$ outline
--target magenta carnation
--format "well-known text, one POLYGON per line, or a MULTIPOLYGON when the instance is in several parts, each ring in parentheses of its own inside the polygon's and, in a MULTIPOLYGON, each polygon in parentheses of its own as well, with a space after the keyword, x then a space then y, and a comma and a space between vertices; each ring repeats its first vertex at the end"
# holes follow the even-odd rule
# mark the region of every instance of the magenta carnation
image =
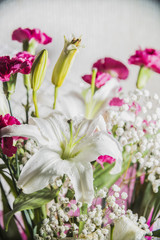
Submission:
POLYGON ((6 56, 0 57, 0 81, 5 82, 10 80, 11 73, 12 74, 14 74, 19 72, 23 74, 29 74, 31 70, 32 64, 35 58, 35 56, 30 54, 27 52, 21 52, 17 54, 16 53, 16 57, 15 55, 11 60, 9 56, 6 56))
POLYGON ((103 58, 105 59, 100 59, 95 63, 93 64, 93 68, 97 68, 98 72, 108 73, 113 77, 115 77, 119 79, 125 79, 127 78, 129 73, 128 69, 124 64, 119 61, 115 60, 111 58, 103 58))
POLYGON ((160 73, 160 51, 158 51, 154 49, 148 49, 146 48, 145 50, 141 50, 141 49, 136 51, 135 54, 130 57, 128 61, 131 64, 142 66, 144 66, 151 69, 152 70, 158 73, 160 73))
POLYGON ((112 157, 108 155, 101 155, 101 157, 100 155, 96 161, 100 164, 102 168, 104 168, 103 163, 107 163, 111 164, 115 162, 117 160, 112 157))
POLYGON ((113 97, 109 103, 110 106, 122 106, 124 104, 124 100, 117 97, 114 97, 114 99, 113 97))
MULTIPOLYGON (((13 139, 15 138, 11 137, 5 137, 0 139, 1 143, 1 146, 3 153, 9 157, 13 156, 13 154, 15 154, 17 150, 18 149, 14 146, 13 145, 13 139)), ((9 115, 11 114, 7 114, 4 116, 0 115, 0 129, 9 125, 15 125, 13 124, 20 125, 20 123, 15 117, 11 116, 9 115)))
POLYGON ((46 34, 40 31, 40 29, 31 29, 27 28, 23 29, 21 28, 17 28, 19 29, 14 30, 12 34, 12 40, 15 40, 19 42, 22 42, 26 40, 30 41, 31 39, 35 39, 38 43, 46 45, 47 44, 51 42, 52 42, 52 38, 50 37, 46 34))
MULTIPOLYGON (((97 72, 95 82, 95 86, 98 88, 103 87, 101 86, 105 85, 105 83, 111 79, 111 76, 107 73, 105 73, 97 72)), ((83 78, 82 79, 86 82, 90 84, 91 84, 92 76, 93 75, 85 75, 81 77, 83 78)))

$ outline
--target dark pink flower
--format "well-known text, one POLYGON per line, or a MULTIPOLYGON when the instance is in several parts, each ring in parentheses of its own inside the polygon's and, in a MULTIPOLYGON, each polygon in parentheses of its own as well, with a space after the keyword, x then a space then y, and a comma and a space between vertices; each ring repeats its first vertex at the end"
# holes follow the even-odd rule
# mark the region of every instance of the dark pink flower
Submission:
POLYGON ((19 72, 23 74, 29 74, 31 70, 32 64, 35 58, 35 56, 30 54, 31 53, 25 52, 21 52, 17 54, 16 53, 16 57, 15 55, 11 60, 9 56, 6 56, 0 57, 0 81, 5 82, 10 80, 11 73, 12 74, 14 74, 19 72))
POLYGON ((93 68, 97 68, 98 73, 99 72, 108 73, 113 77, 115 77, 119 79, 125 79, 127 78, 129 73, 128 69, 124 64, 119 61, 113 59, 111 58, 107 58, 107 57, 103 59, 99 59, 96 63, 93 64, 93 68))
POLYGON ((160 73, 160 51, 158 51, 154 49, 148 49, 146 48, 145 50, 141 50, 141 49, 136 51, 135 54, 130 57, 128 61, 131 64, 142 66, 144 66, 151 69, 152 70, 158 73, 160 73))
POLYGON ((24 65, 24 68, 21 67, 19 72, 23 74, 29 74, 31 70, 32 65, 35 59, 35 55, 33 55, 26 51, 21 52, 17 53, 15 57, 14 56, 15 61, 16 59, 21 60, 24 65))
POLYGON ((110 106, 123 106, 121 105, 125 104, 124 100, 117 97, 114 97, 114 99, 113 97, 109 103, 110 106))
MULTIPOLYGON (((103 87, 101 86, 105 85, 105 83, 111 79, 111 76, 107 73, 105 73, 97 72, 95 82, 95 86, 98 88, 103 87)), ((85 75, 81 77, 83 78, 82 79, 86 82, 90 84, 91 84, 92 76, 93 75, 85 75)))
POLYGON ((17 28, 19 29, 14 30, 12 34, 12 40, 15 40, 19 42, 22 42, 26 40, 30 41, 31 39, 35 39, 38 43, 46 45, 47 44, 51 42, 52 42, 52 38, 50 37, 46 34, 40 31, 40 29, 31 29, 27 28, 23 29, 21 28, 17 28))
POLYGON ((11 74, 14 73, 11 63, 10 57, 8 56, 2 56, 4 57, 0 57, 0 81, 5 81, 3 82, 8 81, 9 81, 10 77, 11 74))
POLYGON ((96 161, 100 164, 102 168, 104 168, 103 163, 107 163, 111 164, 115 162, 117 160, 108 155, 101 155, 101 157, 100 155, 96 161))
MULTIPOLYGON (((5 137, 0 139, 1 141, 1 146, 3 153, 7 155, 9 157, 13 156, 13 154, 15 154, 17 150, 18 149, 14 146, 13 145, 13 139, 15 138, 11 137, 5 137)), ((15 125, 13 124, 20 125, 20 123, 15 117, 11 116, 9 115, 11 114, 7 114, 4 116, 0 115, 0 129, 9 125, 15 125)))

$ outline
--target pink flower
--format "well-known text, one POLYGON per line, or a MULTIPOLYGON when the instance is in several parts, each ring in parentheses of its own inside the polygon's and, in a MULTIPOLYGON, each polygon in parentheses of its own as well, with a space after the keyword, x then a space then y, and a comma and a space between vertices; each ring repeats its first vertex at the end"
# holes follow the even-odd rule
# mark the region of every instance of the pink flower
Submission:
POLYGON ((17 59, 21 60, 26 66, 24 67, 26 68, 21 68, 19 72, 23 74, 29 74, 31 70, 32 65, 35 59, 35 55, 33 55, 26 51, 21 52, 17 53, 14 59, 16 60, 17 59))
POLYGON ((102 168, 104 168, 103 163, 106 163, 104 162, 111 164, 115 162, 117 160, 108 155, 101 155, 101 157, 100 155, 96 161, 100 164, 102 168))
POLYGON ((15 55, 11 60, 9 56, 6 56, 0 57, 0 81, 5 82, 10 80, 11 73, 12 74, 14 74, 19 72, 23 74, 28 74, 30 73, 32 64, 35 58, 35 56, 30 54, 27 52, 21 52, 17 54, 16 53, 16 57, 15 55))
MULTIPOLYGON (((5 137, 0 139, 1 141, 1 146, 3 153, 9 157, 13 156, 13 154, 15 154, 17 150, 17 147, 13 146, 13 139, 15 138, 11 137, 5 137)), ((15 125, 13 124, 20 125, 20 123, 15 117, 11 116, 9 115, 11 114, 7 114, 4 116, 0 115, 0 129, 9 125, 15 125)))
POLYGON ((47 44, 51 42, 52 42, 52 38, 50 37, 46 34, 40 31, 40 29, 31 29, 27 28, 23 29, 21 28, 17 28, 19 29, 14 30, 12 34, 12 40, 15 40, 19 42, 22 42, 26 40, 30 41, 31 39, 35 39, 38 43, 46 45, 47 44))
MULTIPOLYGON (((105 73, 97 72, 95 82, 95 86, 98 88, 103 87, 101 86, 105 85, 105 83, 111 79, 111 76, 107 73, 105 73)), ((91 84, 92 76, 93 75, 85 75, 81 77, 83 78, 82 79, 86 82, 90 84, 91 84)))
POLYGON ((152 70, 158 73, 160 73, 160 51, 158 51, 154 49, 148 49, 146 48, 145 50, 141 50, 141 49, 136 51, 134 56, 133 54, 129 59, 128 62, 131 64, 142 66, 144 66, 151 69, 152 70))
POLYGON ((97 68, 98 72, 108 73, 113 77, 115 77, 119 79, 125 79, 127 78, 129 73, 128 69, 124 64, 119 61, 115 60, 111 58, 103 58, 105 59, 100 59, 95 63, 93 64, 93 68, 97 68))
POLYGON ((124 100, 117 97, 114 97, 114 99, 113 97, 109 103, 110 106, 123 106, 121 105, 125 104, 124 100))

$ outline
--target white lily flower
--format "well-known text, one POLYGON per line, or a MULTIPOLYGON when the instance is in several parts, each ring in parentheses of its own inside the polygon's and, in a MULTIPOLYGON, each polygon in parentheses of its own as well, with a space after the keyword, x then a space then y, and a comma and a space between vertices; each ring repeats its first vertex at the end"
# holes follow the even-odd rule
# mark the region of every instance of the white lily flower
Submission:
POLYGON ((127 217, 126 216, 122 216, 122 217, 114 222, 113 240, 141 240, 145 239, 144 237, 146 233, 146 232, 139 227, 132 221, 127 217))
POLYGON ((121 170, 122 159, 121 148, 117 141, 109 134, 105 132, 104 120, 102 116, 100 116, 94 120, 88 120, 81 117, 71 120, 67 120, 65 116, 61 113, 54 110, 52 115, 46 119, 34 118, 30 119, 30 125, 19 125, 8 126, 0 130, 0 137, 21 136, 32 138, 40 145, 40 149, 36 154, 31 157, 22 170, 18 183, 18 187, 22 188, 25 193, 30 193, 42 189, 48 185, 53 183, 57 176, 63 176, 65 173, 70 179, 74 187, 76 200, 84 202, 91 203, 94 196, 93 181, 93 172, 91 162, 97 159, 101 155, 109 155, 116 159, 116 163, 111 172, 115 174, 121 170), (103 131, 95 131, 98 127, 103 131))
POLYGON ((4 115, 8 113, 9 113, 8 103, 7 102, 6 97, 4 93, 2 88, 2 84, 0 82, 0 115, 4 115))
MULTIPOLYGON (((90 99, 91 90, 88 88, 88 84, 84 83, 77 87, 77 83, 69 81, 64 82, 63 86, 59 90, 59 94, 57 102, 57 109, 64 113, 67 117, 72 118, 75 116, 80 115, 87 117, 88 119, 92 119, 103 113, 106 109, 107 108, 109 99, 113 97, 119 86, 119 82, 114 78, 112 78, 103 86, 96 91, 93 97, 93 103, 91 108, 90 106, 90 113, 86 113, 86 104, 90 99), (86 90, 86 94, 85 99, 82 95, 86 90)), ((51 112, 53 108, 53 93, 48 92, 46 95, 41 93, 38 97, 38 101, 41 106, 40 111, 40 115, 42 116, 46 116, 46 114, 51 112)))

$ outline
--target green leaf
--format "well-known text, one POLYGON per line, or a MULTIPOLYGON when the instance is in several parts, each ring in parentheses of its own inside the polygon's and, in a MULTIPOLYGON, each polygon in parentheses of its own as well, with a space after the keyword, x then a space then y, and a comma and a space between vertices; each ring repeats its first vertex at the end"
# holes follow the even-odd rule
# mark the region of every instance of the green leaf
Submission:
POLYGON ((21 193, 15 200, 13 206, 13 210, 4 215, 4 221, 6 230, 8 229, 8 225, 12 217, 16 212, 25 210, 30 209, 34 209, 38 208, 52 200, 53 200, 54 196, 55 198, 56 192, 53 190, 51 190, 47 188, 45 188, 41 190, 33 193, 31 194, 27 194, 21 193))
MULTIPOLYGON (((10 223, 10 227, 8 231, 9 232, 6 232, 2 229, 0 229, 0 236, 5 237, 2 239, 9 240, 15 239, 17 240, 21 240, 21 237, 14 219, 12 219, 10 223)), ((0 183, 1 195, 3 207, 3 214, 4 214, 11 210, 11 208, 8 201, 6 194, 2 185, 0 181, 0 183)))
POLYGON ((0 171, 1 171, 6 168, 8 167, 4 164, 0 164, 0 171))
POLYGON ((160 237, 160 229, 157 230, 152 232, 153 236, 156 237, 160 237))
POLYGON ((99 170, 98 175, 96 171, 94 174, 94 188, 95 186, 97 190, 98 190, 104 187, 105 186, 109 188, 120 178, 127 169, 128 168, 128 164, 129 160, 128 159, 124 161, 122 165, 122 169, 120 173, 112 175, 111 176, 110 172, 113 167, 113 164, 107 164, 104 168, 104 169, 99 170))
POLYGON ((0 173, 1 174, 10 187, 10 189, 14 197, 17 197, 17 193, 14 186, 12 179, 9 177, 3 172, 0 173))

